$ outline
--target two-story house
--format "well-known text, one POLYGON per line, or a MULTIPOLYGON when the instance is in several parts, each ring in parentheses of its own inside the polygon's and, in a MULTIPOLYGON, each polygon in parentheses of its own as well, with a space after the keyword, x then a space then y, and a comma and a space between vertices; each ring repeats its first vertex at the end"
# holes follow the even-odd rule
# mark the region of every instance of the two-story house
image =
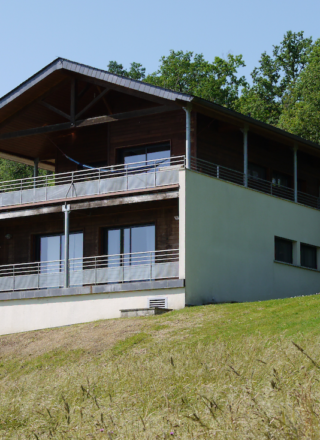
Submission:
POLYGON ((156 306, 178 309, 185 306, 218 302, 259 300, 317 293, 320 289, 320 149, 318 145, 205 100, 164 89, 59 58, 0 99, 0 157, 34 166, 34 177, 0 183, 0 334, 64 325, 120 316, 120 310, 152 307, 156 306))

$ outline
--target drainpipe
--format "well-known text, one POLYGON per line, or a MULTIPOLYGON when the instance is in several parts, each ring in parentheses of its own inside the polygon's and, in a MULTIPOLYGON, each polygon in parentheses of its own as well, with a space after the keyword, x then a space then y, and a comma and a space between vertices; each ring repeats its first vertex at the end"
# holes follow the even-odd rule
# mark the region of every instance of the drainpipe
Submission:
POLYGON ((297 168, 298 164, 297 163, 297 155, 298 147, 295 143, 293 150, 294 154, 294 200, 297 204, 298 200, 298 185, 297 168))
POLYGON ((65 204, 67 205, 62 206, 62 211, 63 211, 65 215, 64 232, 65 239, 64 260, 64 288, 68 288, 69 286, 69 223, 70 205, 65 204))
POLYGON ((186 114, 186 168, 189 169, 191 168, 191 106, 190 106, 182 108, 185 110, 186 114))
POLYGON ((243 137, 244 159, 244 186, 247 187, 248 187, 248 128, 246 125, 243 130, 243 134, 244 138, 243 137))

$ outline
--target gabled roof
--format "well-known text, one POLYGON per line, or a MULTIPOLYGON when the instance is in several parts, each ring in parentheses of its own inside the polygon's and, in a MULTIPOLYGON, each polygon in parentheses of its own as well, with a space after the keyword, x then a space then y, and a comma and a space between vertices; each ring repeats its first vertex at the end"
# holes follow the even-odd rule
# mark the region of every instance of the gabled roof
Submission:
POLYGON ((114 85, 126 88, 157 97, 172 101, 181 100, 179 101, 192 102, 193 96, 173 91, 136 80, 117 75, 106 71, 75 62, 62 58, 58 58, 51 63, 4 96, 0 100, 0 109, 38 83, 54 72, 63 69, 75 73, 107 82, 114 85))
POLYGON ((38 88, 39 97, 44 92, 46 87, 53 87, 54 81, 49 78, 56 76, 56 81, 60 81, 63 74, 69 73, 84 78, 89 78, 93 81, 107 84, 119 91, 130 93, 139 94, 141 97, 160 101, 171 101, 172 105, 176 105, 182 107, 191 104, 194 110, 205 114, 209 113, 214 117, 221 118, 241 127, 248 126, 251 130, 275 137, 290 145, 297 144, 317 150, 319 153, 320 145, 307 140, 278 128, 212 102, 192 95, 174 91, 140 81, 124 77, 96 68, 62 58, 58 58, 4 96, 0 100, 0 123, 2 119, 2 112, 10 113, 14 114, 19 108, 19 106, 24 106, 26 101, 34 92, 38 88))

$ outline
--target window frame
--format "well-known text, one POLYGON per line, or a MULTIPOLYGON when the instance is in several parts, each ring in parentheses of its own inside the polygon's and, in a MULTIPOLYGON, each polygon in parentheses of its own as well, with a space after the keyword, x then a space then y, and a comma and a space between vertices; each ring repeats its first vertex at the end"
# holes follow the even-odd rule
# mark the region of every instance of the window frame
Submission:
POLYGON ((316 246, 301 242, 300 245, 300 266, 306 268, 311 269, 318 270, 318 260, 317 256, 318 250, 317 246, 316 246), (302 264, 303 254, 302 249, 304 248, 308 248, 314 250, 315 254, 315 267, 302 264))
MULTIPOLYGON (((157 249, 157 237, 156 233, 157 231, 156 222, 149 222, 147 223, 133 224, 127 225, 107 227, 103 227, 102 230, 102 249, 103 255, 108 256, 108 231, 115 230, 120 230, 120 255, 124 254, 124 230, 130 228, 141 227, 154 226, 155 230, 155 252, 157 249)), ((130 239, 130 250, 129 254, 131 254, 132 253, 132 249, 131 236, 130 239)), ((123 265, 123 262, 121 258, 121 265, 123 265)))
POLYGON ((137 151, 137 156, 139 149, 142 153, 140 154, 145 154, 146 159, 144 160, 147 161, 147 159, 148 149, 152 149, 155 151, 169 151, 169 160, 171 157, 171 144, 168 140, 163 142, 159 143, 147 143, 149 144, 131 146, 118 148, 117 155, 117 164, 125 165, 125 157, 130 155, 125 153, 131 151, 133 156, 134 155, 133 151, 137 151))
POLYGON ((274 257, 275 261, 293 265, 294 256, 293 255, 293 251, 294 251, 293 247, 294 241, 292 240, 277 236, 275 236, 274 239, 274 257), (291 245, 291 261, 287 261, 277 258, 277 256, 279 257, 277 250, 277 241, 279 244, 279 240, 280 241, 292 244, 291 245))

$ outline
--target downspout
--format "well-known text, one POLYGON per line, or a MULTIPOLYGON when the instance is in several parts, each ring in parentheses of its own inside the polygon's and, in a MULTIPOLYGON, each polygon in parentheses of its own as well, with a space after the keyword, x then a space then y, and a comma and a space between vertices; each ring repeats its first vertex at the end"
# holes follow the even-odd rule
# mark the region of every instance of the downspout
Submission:
POLYGON ((186 168, 189 169, 191 168, 191 105, 183 108, 185 110, 186 114, 186 168))
POLYGON ((69 286, 69 223, 70 205, 65 204, 67 205, 62 206, 62 211, 64 212, 65 216, 65 220, 64 233, 65 238, 64 259, 64 288, 68 288, 69 286))

